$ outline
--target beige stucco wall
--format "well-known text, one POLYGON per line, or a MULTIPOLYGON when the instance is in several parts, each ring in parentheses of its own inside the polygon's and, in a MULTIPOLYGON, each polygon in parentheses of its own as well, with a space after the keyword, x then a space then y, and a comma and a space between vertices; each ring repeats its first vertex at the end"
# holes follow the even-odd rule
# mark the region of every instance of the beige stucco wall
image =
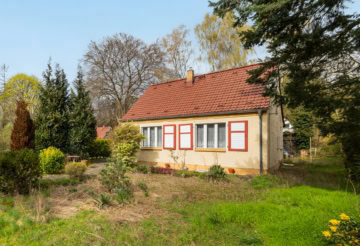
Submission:
MULTIPOLYGON (((244 114, 217 116, 196 117, 188 118, 168 119, 133 122, 141 127, 146 126, 162 126, 168 124, 176 124, 177 128, 176 141, 176 149, 174 153, 178 158, 177 163, 172 159, 170 150, 165 150, 161 148, 156 150, 140 150, 138 154, 138 161, 151 164, 158 164, 162 166, 166 163, 170 163, 172 167, 180 168, 183 162, 191 169, 206 169, 215 164, 219 164, 226 168, 230 167, 236 169, 238 173, 245 173, 254 174, 258 173, 259 167, 259 117, 257 113, 251 114, 244 114), (198 152, 195 147, 195 130, 194 133, 194 150, 179 150, 178 141, 178 125, 183 124, 192 123, 194 127, 195 124, 216 123, 227 123, 230 121, 241 121, 244 120, 248 121, 248 152, 236 151, 228 151, 228 139, 226 141, 226 152, 198 152)), ((264 170, 275 167, 280 159, 279 151, 279 147, 276 141, 283 142, 279 138, 283 135, 280 131, 281 119, 281 113, 271 112, 270 117, 267 111, 263 115, 263 160, 264 170)), ((229 136, 226 132, 226 139, 229 136)), ((228 131, 228 126, 225 130, 228 131)))
POLYGON ((283 158, 283 123, 282 119, 281 108, 277 106, 274 105, 269 108, 268 113, 269 117, 268 118, 268 132, 269 130, 268 136, 269 136, 268 140, 268 144, 269 148, 268 147, 269 161, 269 169, 274 169, 278 167, 280 162, 283 158))

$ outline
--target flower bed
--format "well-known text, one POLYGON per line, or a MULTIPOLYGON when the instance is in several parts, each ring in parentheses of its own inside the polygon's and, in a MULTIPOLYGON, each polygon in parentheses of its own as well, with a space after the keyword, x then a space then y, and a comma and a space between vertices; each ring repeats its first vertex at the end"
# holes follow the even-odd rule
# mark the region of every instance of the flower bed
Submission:
POLYGON ((158 174, 168 174, 173 175, 175 174, 175 170, 170 168, 154 167, 155 166, 151 167, 151 173, 158 174))

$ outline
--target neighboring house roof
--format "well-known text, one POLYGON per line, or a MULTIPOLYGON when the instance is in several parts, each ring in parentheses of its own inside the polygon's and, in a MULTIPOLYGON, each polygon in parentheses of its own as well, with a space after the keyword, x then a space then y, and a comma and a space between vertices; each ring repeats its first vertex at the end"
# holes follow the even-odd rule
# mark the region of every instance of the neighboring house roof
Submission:
POLYGON ((260 85, 247 84, 246 80, 251 76, 246 72, 258 67, 260 65, 251 65, 197 76, 196 75, 193 83, 187 82, 186 78, 173 81, 157 84, 150 86, 134 105, 121 120, 140 120, 162 118, 187 117, 199 115, 214 115, 224 113, 252 111, 256 109, 265 109, 269 107, 271 100, 267 97, 263 97, 264 87, 260 85))
POLYGON ((97 127, 97 139, 101 139, 106 138, 112 129, 110 126, 103 126, 101 127, 97 127))

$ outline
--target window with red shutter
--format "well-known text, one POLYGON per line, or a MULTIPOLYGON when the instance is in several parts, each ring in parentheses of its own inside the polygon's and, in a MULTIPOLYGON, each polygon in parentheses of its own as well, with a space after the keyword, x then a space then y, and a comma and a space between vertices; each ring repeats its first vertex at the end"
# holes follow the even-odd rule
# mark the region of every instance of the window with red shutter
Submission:
POLYGON ((229 151, 248 151, 248 121, 231 121, 233 122, 229 122, 228 127, 229 151))
POLYGON ((179 127, 179 149, 182 150, 192 150, 193 148, 193 124, 180 124, 179 127))
POLYGON ((163 128, 163 149, 176 149, 176 125, 164 125, 163 128))

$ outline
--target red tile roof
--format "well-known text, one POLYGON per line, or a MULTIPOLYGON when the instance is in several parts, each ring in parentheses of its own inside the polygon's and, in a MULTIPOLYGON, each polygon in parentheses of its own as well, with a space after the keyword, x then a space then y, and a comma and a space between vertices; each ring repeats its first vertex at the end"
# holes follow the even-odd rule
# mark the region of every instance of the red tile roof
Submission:
POLYGON ((251 85, 246 82, 250 75, 245 71, 253 69, 260 65, 250 65, 248 66, 195 76, 195 81, 191 84, 187 83, 186 79, 182 79, 153 85, 149 87, 122 119, 123 120, 134 120, 160 118, 185 117, 194 115, 208 114, 208 115, 228 112, 249 111, 257 109, 264 109, 269 107, 270 101, 269 97, 263 97, 264 87, 260 85, 251 85))
POLYGON ((103 126, 101 127, 97 127, 97 139, 101 139, 106 138, 108 133, 110 132, 112 128, 109 126, 103 126))

